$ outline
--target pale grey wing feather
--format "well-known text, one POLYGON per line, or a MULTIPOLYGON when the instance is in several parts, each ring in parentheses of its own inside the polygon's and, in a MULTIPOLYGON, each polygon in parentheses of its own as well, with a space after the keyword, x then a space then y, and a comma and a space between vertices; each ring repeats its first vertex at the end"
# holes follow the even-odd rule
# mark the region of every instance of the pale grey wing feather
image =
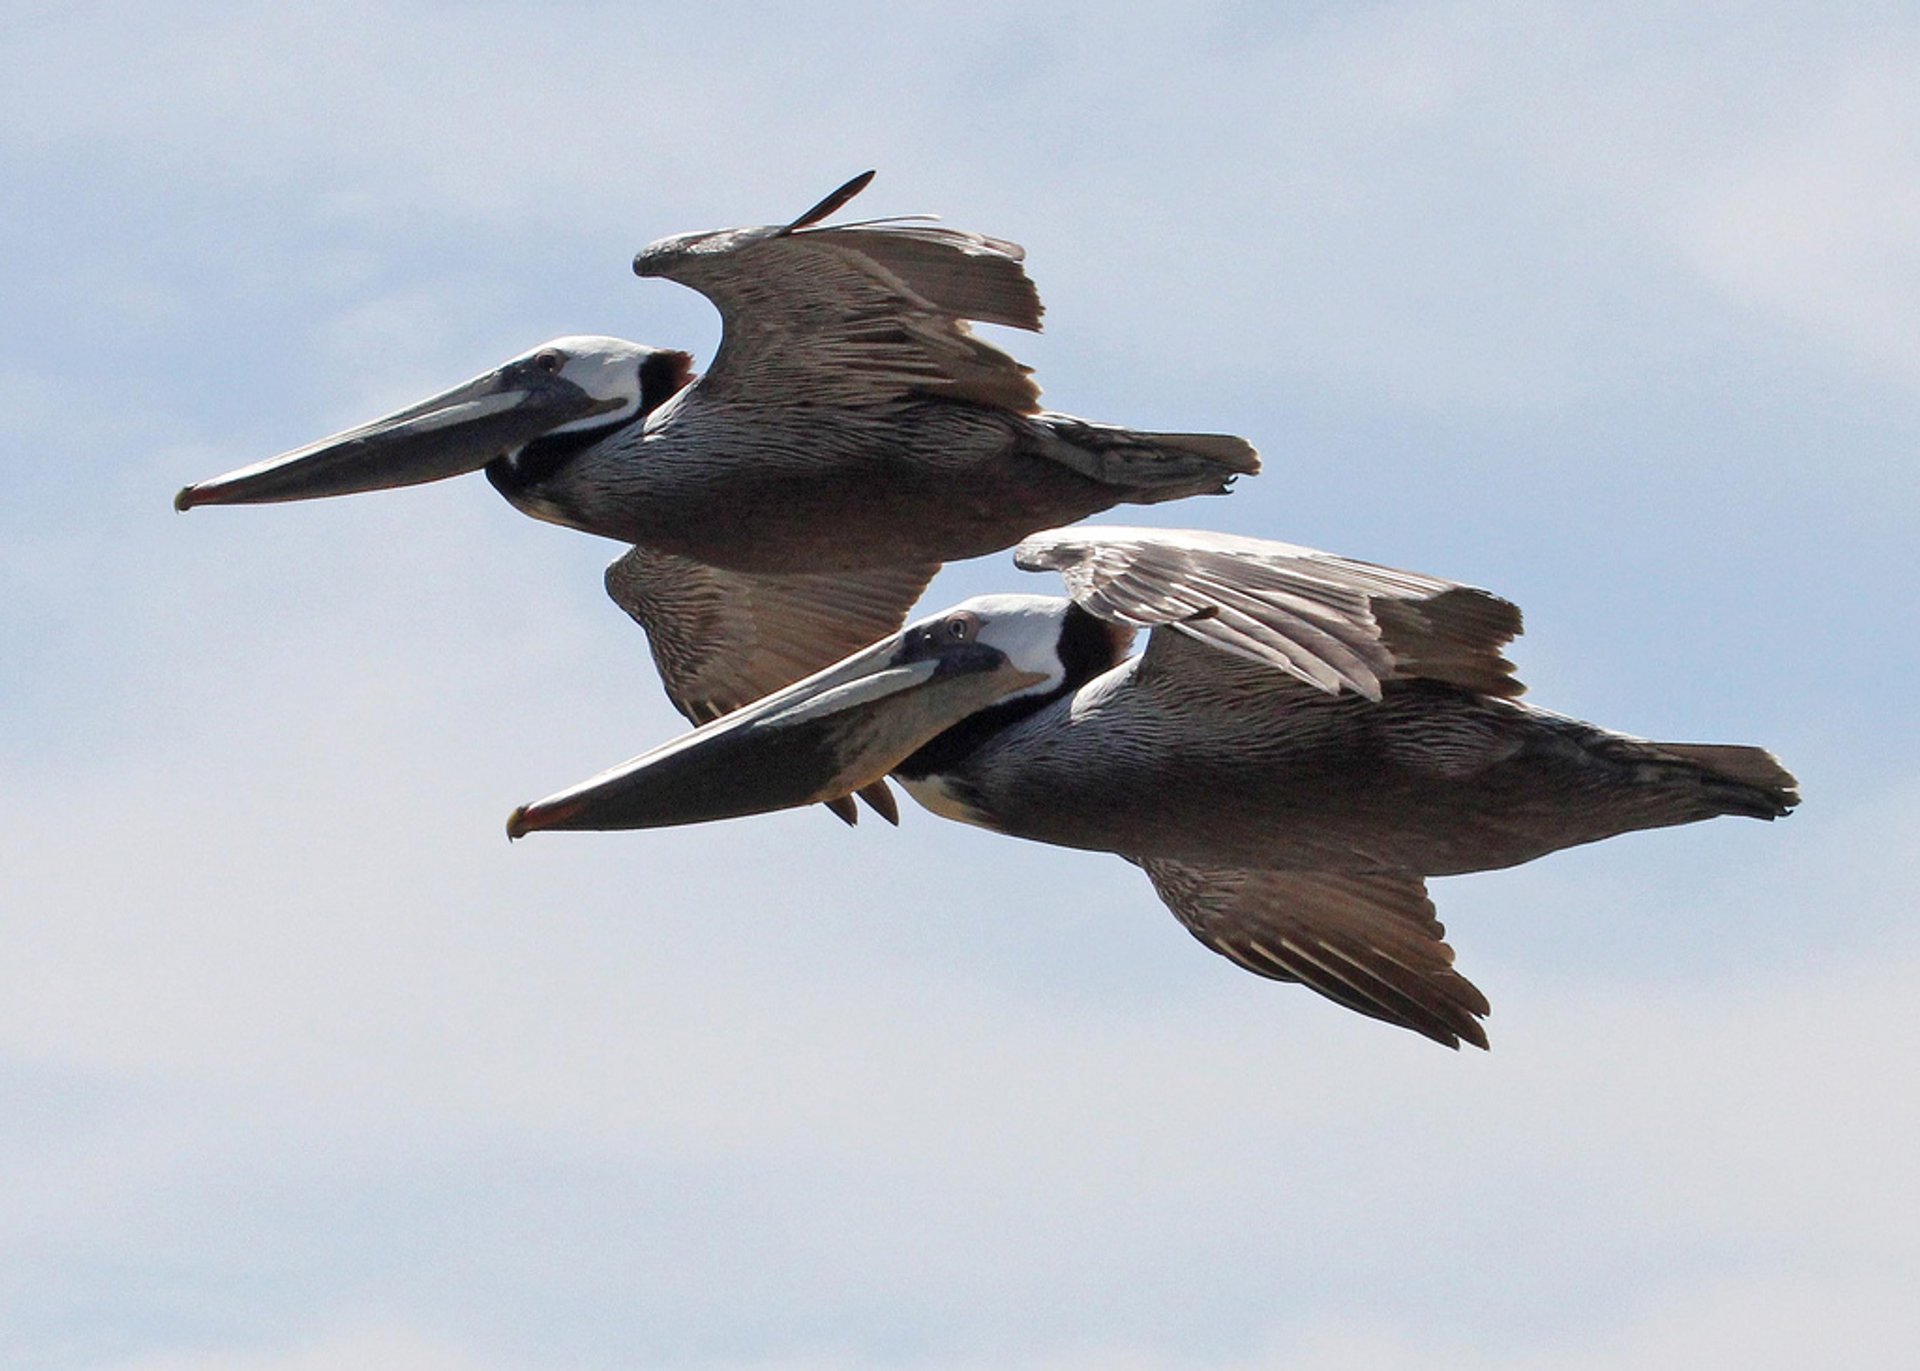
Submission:
POLYGON ((716 718, 814 673, 898 629, 936 571, 938 563, 819 574, 749 575, 643 547, 636 547, 607 567, 607 594, 646 631, 653 656, 673 705, 696 724, 716 718))
POLYGON ((1148 655, 1169 635, 1180 635, 1278 671, 1330 694, 1347 688, 1376 701, 1389 679, 1421 678, 1442 681, 1491 695, 1510 697, 1523 692, 1501 650, 1522 628, 1518 608, 1484 590, 1294 545, 1206 532, 1110 528, 1052 530, 1025 540, 1014 552, 1017 566, 1060 572, 1073 599, 1092 614, 1131 626, 1155 628, 1148 655))
POLYGON ((1454 1048, 1463 1040, 1485 1049, 1488 1044, 1480 1019, 1491 1011, 1485 996, 1453 967, 1454 956, 1420 877, 1413 875, 1250 870, 1202 867, 1160 859, 1140 861, 1163 901, 1199 941, 1256 974, 1303 984, 1350 1009, 1407 1028, 1454 1048))
POLYGON ((956 319, 1000 325, 1030 331, 1040 331, 1044 309, 1035 286, 1024 270, 1024 249, 1014 243, 933 224, 901 223, 803 230, 795 237, 827 237, 837 246, 859 252, 900 281, 910 291, 936 309, 956 319))
POLYGON ((941 394, 1021 413, 1036 412, 1039 391, 1026 366, 969 332, 967 319, 1038 330, 1042 308, 1017 245, 956 229, 922 223, 881 221, 844 227, 744 229, 682 235, 655 242, 635 257, 636 273, 675 280, 708 296, 723 317, 722 347, 701 383, 710 397, 749 393, 757 403, 875 405, 918 393, 941 394))

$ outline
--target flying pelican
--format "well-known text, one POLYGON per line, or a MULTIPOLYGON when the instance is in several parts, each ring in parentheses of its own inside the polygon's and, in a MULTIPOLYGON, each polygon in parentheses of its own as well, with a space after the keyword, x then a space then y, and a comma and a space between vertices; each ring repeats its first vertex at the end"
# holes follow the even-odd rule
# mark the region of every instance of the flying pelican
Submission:
POLYGON ((917 623, 822 672, 589 781, 514 811, 507 831, 652 827, 743 815, 830 798, 889 773, 933 812, 1023 839, 1116 853, 1143 868, 1161 898, 1199 941, 1262 976, 1302 982, 1338 1003, 1445 1043, 1485 1045, 1486 997, 1456 970, 1423 878, 1500 868, 1617 834, 1731 814, 1773 820, 1798 803, 1795 779, 1758 747, 1646 742, 1527 705, 1501 649, 1521 630, 1518 608, 1480 589, 1284 544, 1203 532, 1098 528, 1041 533, 1016 548, 1018 566, 1062 573, 1071 597, 980 596, 917 623), (1127 655, 1138 628, 1151 630, 1143 654, 1127 655))
POLYGON ((420 483, 481 470, 512 505, 537 518, 636 545, 607 574, 608 593, 645 629, 670 699, 696 724, 759 698, 898 628, 941 562, 1002 550, 1030 533, 1113 507, 1225 491, 1235 477, 1258 472, 1257 453, 1240 437, 1140 432, 1041 410, 1029 368, 970 333, 967 320, 1038 331, 1043 310, 1018 245, 916 219, 820 225, 871 181, 869 170, 785 225, 683 234, 654 242, 634 258, 636 274, 673 279, 706 295, 722 314, 723 341, 709 371, 695 378, 689 354, 605 337, 557 338, 465 384, 370 423, 179 491, 175 507, 298 500, 420 483))

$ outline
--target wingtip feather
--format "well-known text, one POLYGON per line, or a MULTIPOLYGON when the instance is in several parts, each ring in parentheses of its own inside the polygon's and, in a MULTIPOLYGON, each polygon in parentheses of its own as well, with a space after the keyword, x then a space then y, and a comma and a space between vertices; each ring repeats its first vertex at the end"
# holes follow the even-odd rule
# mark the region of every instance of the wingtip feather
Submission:
POLYGON ((867 187, 876 175, 876 169, 868 169, 847 181, 790 223, 781 230, 782 234, 789 234, 819 222, 837 211, 867 187))

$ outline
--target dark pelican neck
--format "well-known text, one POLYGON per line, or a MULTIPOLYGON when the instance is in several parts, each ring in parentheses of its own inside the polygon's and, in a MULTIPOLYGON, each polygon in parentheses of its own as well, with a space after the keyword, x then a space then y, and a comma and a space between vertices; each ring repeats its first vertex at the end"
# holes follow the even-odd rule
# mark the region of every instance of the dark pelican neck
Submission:
POLYGON ((640 402, 636 412, 599 425, 536 437, 516 451, 487 464, 485 471, 489 482, 514 504, 547 482, 587 450, 635 424, 639 424, 693 380, 690 354, 661 350, 648 354, 638 367, 640 402))
POLYGON ((932 739, 894 768, 893 774, 914 781, 952 773, 963 767, 967 759, 993 738, 1066 695, 1072 689, 1064 684, 1051 692, 1019 697, 994 704, 969 716, 932 739))
POLYGON ((517 494, 533 490, 547 482, 584 452, 643 419, 645 413, 636 413, 608 424, 537 437, 514 452, 489 462, 484 469, 488 479, 510 501, 517 494))
POLYGON ((1124 660, 1129 634, 1117 633, 1114 626, 1074 604, 1067 605, 1056 649, 1064 678, 1050 690, 1003 700, 972 714, 932 739, 895 768, 893 773, 911 781, 952 773, 964 767, 966 760, 995 737, 1064 698, 1124 660))

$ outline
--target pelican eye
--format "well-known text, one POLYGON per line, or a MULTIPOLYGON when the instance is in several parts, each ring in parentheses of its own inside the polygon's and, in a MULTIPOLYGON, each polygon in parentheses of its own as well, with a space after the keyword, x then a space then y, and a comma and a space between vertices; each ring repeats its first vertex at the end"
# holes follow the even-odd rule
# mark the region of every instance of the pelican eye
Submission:
POLYGON ((563 353, 552 349, 547 349, 535 354, 532 360, 537 369, 549 375, 557 374, 562 370, 566 359, 563 353))
POLYGON ((967 642, 973 638, 978 628, 977 620, 971 615, 955 615, 948 618, 942 626, 943 636, 950 642, 967 642))

